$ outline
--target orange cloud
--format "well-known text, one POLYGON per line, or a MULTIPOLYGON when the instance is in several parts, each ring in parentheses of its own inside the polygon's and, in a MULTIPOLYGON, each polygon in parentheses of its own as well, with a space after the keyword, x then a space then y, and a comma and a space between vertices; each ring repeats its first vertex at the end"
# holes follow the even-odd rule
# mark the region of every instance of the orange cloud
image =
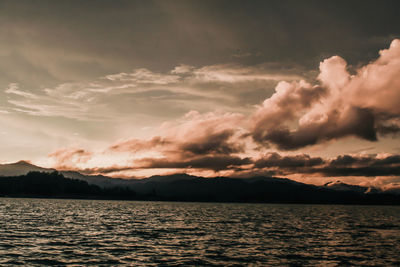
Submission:
POLYGON ((90 160, 93 154, 89 151, 83 150, 85 149, 75 148, 67 148, 63 149, 60 149, 48 155, 49 157, 54 159, 55 161, 54 167, 60 169, 69 169, 79 163, 85 163, 89 160, 90 160))

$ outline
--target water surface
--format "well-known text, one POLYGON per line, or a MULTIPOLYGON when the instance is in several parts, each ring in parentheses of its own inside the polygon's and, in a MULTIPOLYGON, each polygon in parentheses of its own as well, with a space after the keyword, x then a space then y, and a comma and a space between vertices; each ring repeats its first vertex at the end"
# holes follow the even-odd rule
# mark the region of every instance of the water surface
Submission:
POLYGON ((0 198, 0 264, 5 265, 99 265, 144 265, 149 266, 168 265, 172 266, 203 265, 311 265, 335 266, 340 265, 400 265, 400 206, 347 206, 325 205, 244 204, 157 202, 81 200, 27 199, 0 198))

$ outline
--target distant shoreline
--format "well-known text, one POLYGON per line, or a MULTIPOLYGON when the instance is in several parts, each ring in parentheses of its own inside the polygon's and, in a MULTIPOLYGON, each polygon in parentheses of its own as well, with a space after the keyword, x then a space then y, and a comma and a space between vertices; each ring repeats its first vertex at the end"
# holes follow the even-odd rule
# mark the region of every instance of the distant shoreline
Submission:
POLYGON ((198 177, 157 177, 157 179, 149 179, 143 183, 128 185, 114 185, 107 187, 89 183, 83 180, 67 178, 60 173, 30 172, 26 175, 0 178, 0 196, 12 198, 34 198, 67 199, 116 200, 149 201, 187 202, 244 203, 296 204, 347 205, 400 205, 400 195, 377 191, 365 193, 367 188, 351 188, 345 190, 304 184, 285 179, 266 177, 257 177, 249 179, 218 178, 210 179, 198 177))
POLYGON ((203 200, 188 200, 164 199, 160 198, 156 199, 146 198, 137 198, 133 199, 121 198, 108 198, 92 196, 91 197, 79 196, 43 196, 21 195, 17 196, 5 195, 0 195, 0 199, 4 199, 8 198, 11 199, 43 199, 66 200, 94 200, 117 201, 131 201, 154 202, 173 202, 180 203, 178 202, 187 203, 207 203, 230 204, 228 203, 237 204, 263 204, 302 205, 333 205, 356 206, 400 206, 400 203, 355 203, 333 202, 328 203, 316 202, 271 202, 249 201, 246 202, 242 201, 219 201, 209 200, 211 201, 203 200))

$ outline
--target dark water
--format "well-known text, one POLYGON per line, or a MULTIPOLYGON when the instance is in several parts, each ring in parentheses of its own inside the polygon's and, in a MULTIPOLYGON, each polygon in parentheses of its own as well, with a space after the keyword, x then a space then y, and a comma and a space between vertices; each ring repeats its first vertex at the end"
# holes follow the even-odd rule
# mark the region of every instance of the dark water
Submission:
POLYGON ((345 206, 245 204, 185 203, 104 201, 93 200, 8 199, 2 198, 0 202, 0 265, 96 265, 174 265, 252 265, 256 266, 277 265, 322 265, 326 266, 347 265, 400 265, 400 207, 384 206, 345 206))

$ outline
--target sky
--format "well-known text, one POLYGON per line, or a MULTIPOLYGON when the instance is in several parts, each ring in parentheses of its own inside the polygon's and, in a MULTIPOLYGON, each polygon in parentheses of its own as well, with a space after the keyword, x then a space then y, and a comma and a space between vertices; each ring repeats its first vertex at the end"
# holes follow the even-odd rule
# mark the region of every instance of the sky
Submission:
POLYGON ((144 177, 157 174, 184 173, 206 176, 248 177, 258 175, 284 177, 308 183, 321 184, 335 179, 355 184, 400 188, 400 53, 399 1, 226 1, 39 1, 0 1, 0 164, 25 160, 41 166, 118 177, 144 177))

